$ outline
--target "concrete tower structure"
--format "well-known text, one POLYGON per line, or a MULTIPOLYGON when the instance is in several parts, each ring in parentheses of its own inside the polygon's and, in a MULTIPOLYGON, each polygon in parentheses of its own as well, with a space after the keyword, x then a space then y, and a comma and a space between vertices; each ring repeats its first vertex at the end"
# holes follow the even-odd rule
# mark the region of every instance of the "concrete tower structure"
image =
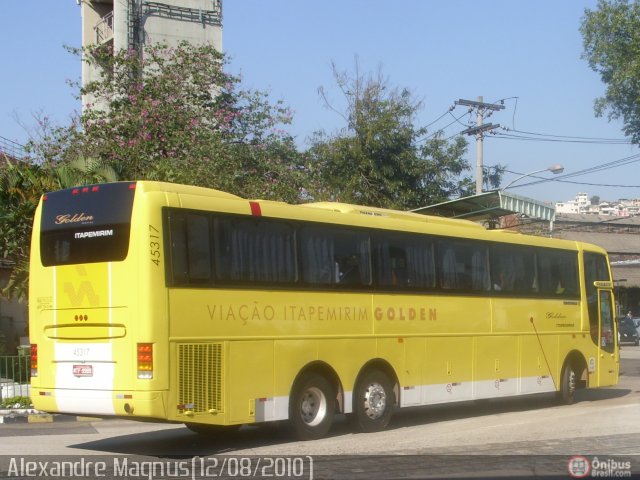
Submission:
MULTIPOLYGON (((82 45, 112 45, 114 51, 133 48, 144 54, 144 46, 153 43, 165 43, 171 46, 183 41, 198 44, 210 44, 222 52, 222 0, 165 0, 161 2, 142 0, 75 0, 81 5, 82 19, 82 45)), ((97 77, 98 71, 83 62, 82 79, 83 85, 97 77)))

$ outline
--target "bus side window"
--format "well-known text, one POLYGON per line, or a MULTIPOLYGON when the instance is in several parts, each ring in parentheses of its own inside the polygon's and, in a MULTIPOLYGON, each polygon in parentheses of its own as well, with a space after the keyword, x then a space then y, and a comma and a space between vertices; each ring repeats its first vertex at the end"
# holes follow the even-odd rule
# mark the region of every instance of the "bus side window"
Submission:
POLYGON ((186 235, 186 214, 172 211, 168 217, 169 221, 170 242, 171 262, 171 285, 183 285, 188 284, 187 246, 186 235))
POLYGON ((511 292, 516 293, 529 294, 536 293, 538 289, 537 272, 535 260, 534 250, 520 247, 515 247, 506 245, 494 246, 491 249, 491 281, 494 291, 511 292))
POLYGON ((441 289, 455 289, 463 291, 486 291, 490 289, 490 284, 487 251, 485 245, 481 242, 463 242, 442 241, 438 242, 439 263, 439 277, 441 289))
POLYGON ((187 214, 187 237, 188 275, 191 283, 197 283, 208 282, 211 278, 211 248, 209 222, 208 217, 204 215, 187 214))
POLYGON ((183 286, 198 283, 205 283, 211 281, 211 246, 209 232, 209 216, 175 211, 169 214, 170 251, 171 255, 171 284, 175 286, 183 286))
POLYGON ((337 228, 325 227, 305 226, 300 229, 300 241, 302 276, 304 282, 311 285, 329 285, 334 284, 359 285, 371 285, 370 242, 368 233, 337 228))
POLYGON ((376 267, 376 285, 383 288, 402 289, 418 289, 433 288, 435 284, 435 267, 433 249, 433 242, 429 237, 421 235, 398 235, 383 233, 376 237, 374 260, 376 267))
POLYGON ((578 285, 578 278, 577 257, 576 253, 567 251, 546 249, 542 249, 538 251, 538 268, 540 279, 540 292, 550 296, 575 297, 579 294, 578 285))
POLYGON ((250 281, 270 283, 292 283, 296 281, 295 241, 293 228, 288 224, 283 222, 266 220, 222 218, 216 218, 216 251, 217 279, 222 282, 241 282, 250 281))

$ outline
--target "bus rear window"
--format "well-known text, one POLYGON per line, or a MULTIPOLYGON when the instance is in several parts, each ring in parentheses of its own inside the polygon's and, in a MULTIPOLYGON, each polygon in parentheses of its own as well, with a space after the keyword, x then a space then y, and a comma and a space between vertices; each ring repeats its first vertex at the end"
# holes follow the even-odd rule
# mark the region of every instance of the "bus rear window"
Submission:
POLYGON ((67 189, 46 194, 43 199, 40 239, 42 265, 48 266, 116 261, 120 261, 126 258, 128 251, 132 209, 136 183, 128 182, 119 182, 67 189))

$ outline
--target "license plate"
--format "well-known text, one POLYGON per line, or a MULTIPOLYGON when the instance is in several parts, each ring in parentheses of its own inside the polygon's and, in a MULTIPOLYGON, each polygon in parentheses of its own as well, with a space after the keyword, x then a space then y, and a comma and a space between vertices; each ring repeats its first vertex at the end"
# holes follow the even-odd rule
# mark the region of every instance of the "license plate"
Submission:
POLYGON ((93 375, 93 369, 92 365, 73 365, 73 375, 77 377, 92 377, 93 375))

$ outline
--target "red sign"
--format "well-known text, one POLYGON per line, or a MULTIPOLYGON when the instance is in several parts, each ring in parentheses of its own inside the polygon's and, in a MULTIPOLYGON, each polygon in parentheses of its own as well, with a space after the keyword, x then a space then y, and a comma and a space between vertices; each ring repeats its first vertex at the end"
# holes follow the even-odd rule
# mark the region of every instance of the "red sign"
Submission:
POLYGON ((92 365, 73 365, 73 375, 77 377, 92 377, 93 375, 93 369, 92 365))

